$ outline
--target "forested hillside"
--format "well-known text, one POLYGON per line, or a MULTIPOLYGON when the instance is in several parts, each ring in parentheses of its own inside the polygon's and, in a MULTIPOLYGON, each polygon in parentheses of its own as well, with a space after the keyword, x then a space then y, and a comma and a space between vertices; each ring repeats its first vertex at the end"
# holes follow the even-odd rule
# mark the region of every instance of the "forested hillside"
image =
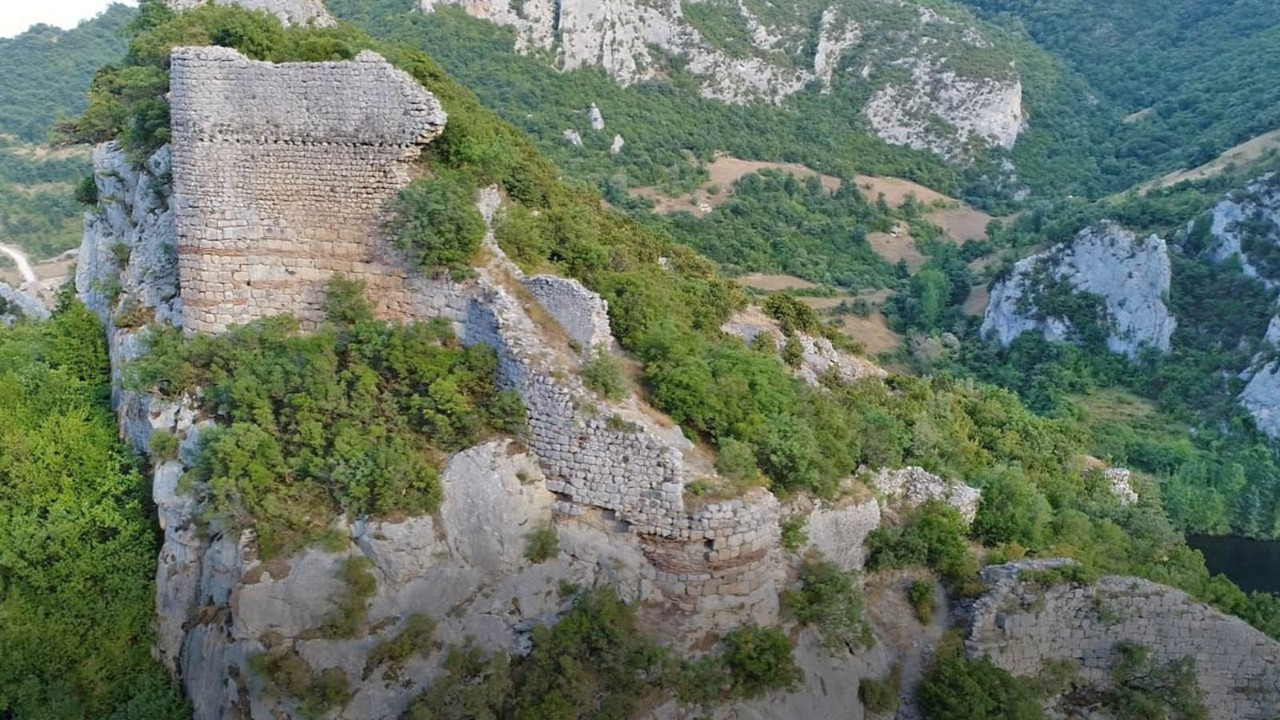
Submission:
POLYGON ((983 11, 995 22, 1024 30, 1042 47, 1057 56, 1088 82, 1101 99, 1127 116, 1114 149, 1117 161, 1132 161, 1153 170, 1204 164, 1222 150, 1280 126, 1280 79, 1274 74, 1274 58, 1280 55, 1280 5, 1266 0, 1140 0, 1104 3, 1081 0, 961 0, 983 11))

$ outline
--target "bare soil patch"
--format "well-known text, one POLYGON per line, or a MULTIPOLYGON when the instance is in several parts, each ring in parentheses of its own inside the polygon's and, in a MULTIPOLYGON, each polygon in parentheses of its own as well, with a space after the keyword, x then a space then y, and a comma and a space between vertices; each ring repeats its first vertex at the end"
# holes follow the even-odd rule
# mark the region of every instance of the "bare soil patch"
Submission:
POLYGON ((909 270, 913 273, 917 272, 926 262, 926 258, 919 250, 915 240, 905 229, 900 227, 893 233, 871 233, 867 235, 868 242, 873 250, 891 264, 895 264, 901 261, 905 261, 909 270))
POLYGON ((980 285, 972 289, 968 297, 962 306, 962 310, 967 314, 973 316, 983 316, 989 303, 989 291, 986 285, 980 285))
POLYGON ((677 212, 688 212, 697 217, 703 217, 732 197, 733 185, 743 177, 764 170, 774 170, 789 173, 800 179, 817 176, 827 193, 833 193, 843 185, 839 178, 823 175, 801 164, 754 161, 745 160, 723 154, 716 158, 707 168, 710 179, 694 191, 673 198, 662 195, 655 187, 635 188, 628 191, 632 196, 650 200, 655 203, 654 212, 660 214, 669 214, 677 212), (719 192, 712 193, 712 188, 719 192))
POLYGON ((1196 168, 1172 172, 1143 186, 1142 191, 1172 186, 1185 180, 1196 181, 1213 178, 1226 172, 1229 166, 1245 167, 1257 161, 1272 152, 1280 152, 1280 128, 1256 137, 1229 149, 1213 160, 1196 168))
POLYGON ((814 289, 820 286, 812 282, 794 276, 778 274, 751 273, 737 278, 738 283, 746 287, 767 292, 773 292, 789 290, 797 290, 814 289))

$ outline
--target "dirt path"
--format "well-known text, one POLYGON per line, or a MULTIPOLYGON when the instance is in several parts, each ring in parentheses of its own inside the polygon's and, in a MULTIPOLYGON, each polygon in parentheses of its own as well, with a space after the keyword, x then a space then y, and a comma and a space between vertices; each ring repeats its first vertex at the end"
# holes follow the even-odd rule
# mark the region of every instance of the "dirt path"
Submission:
POLYGON ((37 277, 31 265, 27 255, 21 250, 12 246, 0 244, 0 252, 5 254, 12 258, 24 283, 37 281, 37 277))
POLYGON ((916 720, 921 716, 915 702, 915 691, 938 644, 952 621, 947 603, 945 590, 935 582, 935 606, 933 616, 928 625, 921 625, 907 599, 907 591, 914 580, 932 577, 926 572, 917 570, 879 572, 868 576, 866 587, 868 612, 878 631, 877 637, 889 647, 899 659, 901 676, 900 695, 901 704, 895 716, 896 720, 916 720))

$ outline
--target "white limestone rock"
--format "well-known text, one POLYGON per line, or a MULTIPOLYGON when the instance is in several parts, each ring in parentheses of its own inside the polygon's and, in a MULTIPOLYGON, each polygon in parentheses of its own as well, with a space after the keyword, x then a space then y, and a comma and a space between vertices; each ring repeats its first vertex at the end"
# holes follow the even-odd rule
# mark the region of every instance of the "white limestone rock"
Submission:
POLYGON ((619 134, 616 133, 610 148, 610 153, 613 155, 617 155, 621 153, 626 144, 624 138, 619 134))
POLYGON ((1131 505, 1139 501, 1139 496, 1133 487, 1131 480, 1132 474, 1128 468, 1112 467, 1103 469, 1102 475, 1107 484, 1108 489, 1121 505, 1131 505))
POLYGON ((563 132, 563 136, 566 141, 575 147, 583 147, 584 145, 581 135, 575 130, 571 129, 567 129, 563 132))
POLYGON ((588 119, 593 131, 599 132, 605 130, 605 121, 603 115, 595 103, 592 103, 588 111, 588 119))
POLYGON ((972 523, 976 515, 982 492, 977 489, 960 482, 939 477, 919 467, 910 466, 898 469, 882 468, 870 480, 869 485, 878 492, 891 505, 909 509, 917 507, 931 500, 939 500, 955 508, 967 523, 972 523))
MULTIPOLYGON (((1210 243, 1207 253, 1210 260, 1220 263, 1232 257, 1237 257, 1245 275, 1259 280, 1270 289, 1280 289, 1280 278, 1260 269, 1244 248, 1245 236, 1254 228, 1268 228, 1266 240, 1273 244, 1280 244, 1280 173, 1270 173, 1254 181, 1242 190, 1229 194, 1212 209, 1208 215, 1210 243)), ((1188 233, 1193 232, 1198 221, 1192 221, 1187 228, 1188 233)))
POLYGON ((981 329, 982 336, 1007 346, 1024 333, 1037 332, 1052 342, 1070 341, 1078 330, 1066 318, 1041 316, 1035 304, 1041 278, 1051 278, 1065 282, 1076 292, 1094 294, 1104 301, 1108 328, 1107 347, 1113 353, 1135 358, 1145 347, 1167 353, 1176 324, 1165 303, 1171 280, 1171 266, 1168 249, 1164 240, 1154 234, 1143 241, 1114 223, 1105 222, 1081 231, 1074 241, 1018 261, 1011 275, 993 287, 981 329))

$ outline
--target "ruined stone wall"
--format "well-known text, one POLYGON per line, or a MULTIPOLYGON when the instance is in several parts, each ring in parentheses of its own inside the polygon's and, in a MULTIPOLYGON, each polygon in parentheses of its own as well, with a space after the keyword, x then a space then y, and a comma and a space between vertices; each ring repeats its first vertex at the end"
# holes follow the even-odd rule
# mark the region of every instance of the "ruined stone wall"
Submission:
POLYGON ((1212 718, 1224 720, 1272 720, 1280 716, 1280 644, 1237 618, 1223 614, 1177 590, 1132 577, 1106 577, 1093 586, 1062 584, 1044 590, 1019 579, 1025 569, 1044 569, 1053 560, 987 567, 982 575, 990 590, 976 602, 966 646, 971 656, 987 655, 998 665, 1016 675, 1035 677, 1048 659, 1074 659, 1081 664, 1081 675, 1093 682, 1106 681, 1116 642, 1129 641, 1151 648, 1155 660, 1165 664, 1189 656, 1195 659, 1199 685, 1212 718))
POLYGON ((524 278, 523 285, 538 302, 562 327, 583 353, 589 353, 599 348, 608 349, 612 344, 607 302, 597 294, 590 291, 576 281, 549 275, 540 275, 524 278))
POLYGON ((173 52, 171 89, 174 189, 185 330, 211 333, 264 316, 294 312, 307 324, 319 318, 325 280, 336 272, 364 281, 383 318, 412 317, 412 300, 405 284, 410 274, 379 232, 387 204, 410 179, 410 168, 421 147, 442 132, 446 117, 437 100, 412 78, 369 51, 348 62, 274 64, 252 61, 227 48, 179 48, 173 52))

